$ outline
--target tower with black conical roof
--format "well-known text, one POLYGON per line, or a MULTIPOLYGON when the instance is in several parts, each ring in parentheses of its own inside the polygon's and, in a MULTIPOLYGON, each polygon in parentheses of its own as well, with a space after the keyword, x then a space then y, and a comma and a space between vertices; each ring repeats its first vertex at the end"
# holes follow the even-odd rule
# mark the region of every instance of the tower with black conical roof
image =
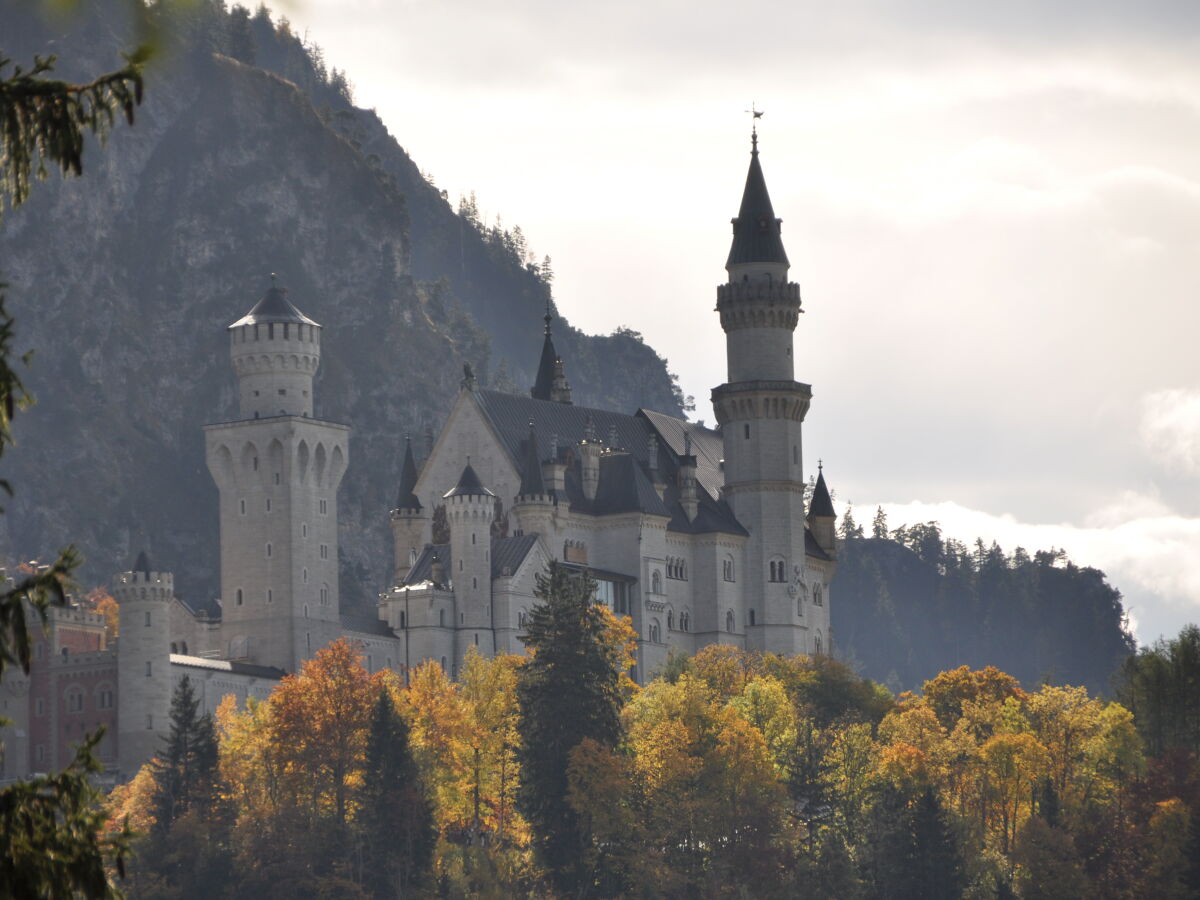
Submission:
POLYGON ((514 500, 512 510, 517 530, 525 534, 549 534, 554 514, 554 496, 547 487, 538 438, 534 424, 531 420, 524 448, 518 493, 514 500))
POLYGON ((348 427, 314 418, 313 378, 319 365, 321 325, 299 311, 273 277, 268 290, 249 312, 229 326, 231 356, 239 387, 240 419, 206 426, 206 461, 220 492, 222 655, 291 671, 341 633, 338 570, 337 491, 348 462, 348 427))
POLYGON ((775 214, 762 170, 756 132, 752 134, 751 158, 738 214, 732 221, 733 238, 726 264, 727 282, 717 288, 717 309, 726 338, 728 382, 714 389, 711 397, 722 432, 724 451, 724 495, 750 536, 745 549, 746 647, 784 654, 809 653, 812 622, 796 599, 804 580, 806 558, 802 426, 812 396, 809 386, 794 380, 793 334, 801 311, 799 286, 788 281, 789 261, 783 245, 781 221, 775 214))
POLYGON ((814 538, 822 549, 831 556, 836 556, 836 541, 835 536, 836 514, 823 473, 823 465, 818 465, 818 476, 812 496, 809 501, 808 522, 814 538))
POLYGON ((391 512, 390 518, 394 541, 394 584, 400 584, 407 575, 420 552, 431 539, 432 519, 414 492, 417 484, 418 473, 410 437, 406 435, 404 459, 402 463, 400 483, 395 506, 391 512))
POLYGON ((454 590, 457 636, 454 653, 458 668, 462 666, 468 646, 475 645, 489 658, 495 651, 491 611, 491 526, 495 511, 496 495, 484 485, 468 460, 456 485, 443 495, 450 531, 451 570, 448 574, 454 590))

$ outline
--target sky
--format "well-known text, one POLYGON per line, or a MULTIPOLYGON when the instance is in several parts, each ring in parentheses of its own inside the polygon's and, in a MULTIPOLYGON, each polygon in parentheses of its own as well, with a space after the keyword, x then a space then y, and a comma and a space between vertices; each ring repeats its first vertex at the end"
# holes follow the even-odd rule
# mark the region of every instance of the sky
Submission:
POLYGON ((694 417, 713 422, 709 391, 725 380, 724 337, 713 309, 748 163, 751 103, 766 112, 759 124, 761 159, 805 310, 796 333, 797 379, 814 385, 805 436, 806 468, 821 458, 840 507, 851 503, 863 522, 882 504, 892 525, 935 519, 953 536, 1035 549, 1063 547, 1077 563, 1101 567, 1124 595, 1137 638, 1146 643, 1200 619, 1200 258, 1200 5, 1195 2, 871 0, 715 3, 710 0, 643 0, 578 5, 555 0, 305 0, 282 7, 296 30, 324 49, 328 64, 348 71, 358 105, 375 108, 398 142, 452 199, 474 191, 483 214, 521 227, 536 254, 552 256, 557 306, 574 324, 594 334, 631 326, 663 355, 697 405, 694 417))

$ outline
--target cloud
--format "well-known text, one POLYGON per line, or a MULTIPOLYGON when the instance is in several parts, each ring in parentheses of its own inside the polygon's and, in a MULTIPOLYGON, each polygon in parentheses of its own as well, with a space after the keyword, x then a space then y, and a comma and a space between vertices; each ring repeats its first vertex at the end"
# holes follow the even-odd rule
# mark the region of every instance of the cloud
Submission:
POLYGON ((1192 473, 1200 472, 1200 390, 1168 389, 1148 393, 1143 398, 1140 434, 1147 450, 1155 461, 1171 470, 1192 473))
MULTIPOLYGON (((1104 570, 1111 584, 1122 592, 1134 632, 1142 644, 1177 632, 1182 625, 1200 618, 1200 519, 1175 514, 1156 497, 1130 491, 1088 517, 1083 524, 1022 522, 1010 514, 995 514, 949 502, 882 503, 890 527, 930 521, 940 522, 944 535, 972 543, 977 537, 989 544, 994 540, 1010 554, 1018 545, 1030 551, 1063 548, 1074 563, 1104 570)), ((856 505, 858 519, 868 525, 876 504, 856 505)))

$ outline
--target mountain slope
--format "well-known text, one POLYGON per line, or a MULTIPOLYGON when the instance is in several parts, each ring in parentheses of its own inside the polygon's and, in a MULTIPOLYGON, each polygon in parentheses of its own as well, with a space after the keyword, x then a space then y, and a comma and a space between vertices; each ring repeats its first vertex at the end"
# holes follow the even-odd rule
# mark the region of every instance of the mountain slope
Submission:
MULTIPOLYGON (((325 326, 322 366, 316 387, 317 415, 352 424, 351 459, 341 494, 343 595, 351 606, 368 607, 391 569, 386 516, 394 495, 403 436, 440 425, 468 361, 486 383, 497 359, 517 385, 532 384, 548 287, 534 271, 456 214, 371 113, 351 107, 310 48, 260 14, 252 19, 203 4, 173 24, 166 62, 148 72, 146 101, 133 128, 117 131, 106 149, 88 148, 83 179, 39 185, 30 203, 5 218, 0 235, 0 277, 7 281, 20 344, 38 351, 27 381, 39 403, 17 419, 18 447, 4 459, 4 473, 18 490, 3 518, 2 555, 10 560, 47 555, 72 540, 85 552, 84 583, 102 582, 144 545, 159 564, 175 569, 180 594, 200 606, 217 593, 216 493, 204 465, 201 425, 235 417, 236 399, 224 328, 258 300, 275 270, 299 307, 325 326), (232 51, 273 66, 289 78, 225 55, 232 51)), ((580 402, 631 410, 642 405, 677 413, 677 393, 660 357, 631 336, 587 337, 561 323, 555 336, 580 402)), ((5 55, 26 60, 49 48, 61 55, 66 78, 112 69, 129 42, 115 7, 89 6, 66 33, 36 21, 24 5, 0 4, 0 34, 5 55)))

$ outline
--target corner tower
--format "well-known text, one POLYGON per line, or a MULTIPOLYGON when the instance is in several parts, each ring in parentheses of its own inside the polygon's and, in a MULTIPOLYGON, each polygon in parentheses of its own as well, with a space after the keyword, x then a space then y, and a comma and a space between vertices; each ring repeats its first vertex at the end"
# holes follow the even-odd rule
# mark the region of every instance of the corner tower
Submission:
POLYGON ((717 289, 717 310, 726 336, 728 381, 711 392, 714 411, 722 429, 725 460, 724 495, 750 536, 746 546, 745 587, 748 648, 786 654, 808 653, 807 623, 788 586, 801 581, 805 566, 805 517, 801 427, 811 399, 810 386, 794 380, 793 335, 801 309, 799 286, 788 281, 789 262, 781 237, 781 220, 775 216, 764 177, 754 131, 750 163, 738 216, 732 220, 733 239, 726 265, 729 280, 717 289))
POLYGON ((119 604, 120 630, 118 661, 118 749, 119 767, 125 778, 130 778, 160 749, 161 738, 168 725, 172 687, 170 674, 169 617, 173 593, 173 574, 152 571, 146 554, 141 552, 132 570, 115 576, 112 594, 119 604))
POLYGON ((223 651, 230 659, 242 659, 291 671, 339 633, 337 490, 348 461, 348 427, 314 419, 313 379, 320 361, 321 326, 298 310, 272 278, 272 286, 248 314, 229 326, 231 357, 239 385, 240 419, 205 427, 207 464, 220 492, 222 624, 223 651))

